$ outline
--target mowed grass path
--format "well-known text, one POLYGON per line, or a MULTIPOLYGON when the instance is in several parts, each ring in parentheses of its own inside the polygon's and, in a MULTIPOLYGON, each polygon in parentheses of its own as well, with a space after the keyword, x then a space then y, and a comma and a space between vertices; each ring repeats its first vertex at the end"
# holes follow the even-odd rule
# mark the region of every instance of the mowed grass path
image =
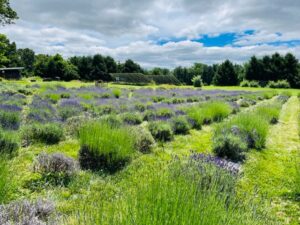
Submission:
POLYGON ((244 177, 241 181, 239 189, 243 193, 256 193, 260 196, 264 196, 267 200, 271 200, 271 209, 283 224, 300 224, 300 204, 299 199, 297 200, 294 192, 296 188, 295 185, 296 169, 297 171, 296 165, 300 163, 299 156, 300 151, 299 130, 298 123, 300 106, 297 97, 293 96, 289 100, 283 107, 280 116, 279 123, 271 128, 268 135, 266 147, 263 151, 252 151, 249 153, 249 157, 244 166, 244 177))

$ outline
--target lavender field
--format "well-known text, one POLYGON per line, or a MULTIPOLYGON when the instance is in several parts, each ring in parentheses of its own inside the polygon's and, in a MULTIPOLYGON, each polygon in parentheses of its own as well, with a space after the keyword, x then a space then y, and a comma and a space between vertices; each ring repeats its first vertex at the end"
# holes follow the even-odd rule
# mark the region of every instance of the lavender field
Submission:
MULTIPOLYGON (((125 86, 106 86, 98 87, 92 84, 72 87, 57 83, 38 83, 26 84, 7 82, 0 87, 0 210, 0 224, 242 224, 274 224, 286 223, 297 224, 297 200, 299 193, 299 176, 296 160, 289 165, 296 165, 287 172, 296 179, 286 183, 285 188, 266 187, 264 183, 257 182, 257 172, 261 173, 261 179, 271 179, 275 182, 281 182, 284 177, 281 173, 270 178, 269 172, 276 172, 276 160, 272 154, 268 159, 261 158, 260 154, 270 154, 276 128, 280 132, 282 120, 287 120, 284 115, 288 113, 289 107, 295 107, 298 121, 299 103, 298 98, 285 91, 237 90, 208 89, 162 86, 143 87, 125 86), (289 196, 289 210, 277 204, 279 200, 284 203, 287 198, 277 193, 284 193, 289 196)), ((284 157, 294 157, 296 153, 292 151, 290 155, 284 157)))

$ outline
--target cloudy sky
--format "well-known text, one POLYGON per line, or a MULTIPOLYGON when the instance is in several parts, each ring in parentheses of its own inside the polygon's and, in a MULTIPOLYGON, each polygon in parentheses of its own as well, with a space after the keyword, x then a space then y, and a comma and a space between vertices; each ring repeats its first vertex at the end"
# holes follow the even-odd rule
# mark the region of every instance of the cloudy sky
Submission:
POLYGON ((98 53, 105 55, 110 55, 120 61, 131 58, 148 68, 158 66, 171 68, 180 65, 186 66, 196 62, 202 62, 210 64, 229 59, 240 64, 255 54, 259 56, 272 53, 276 51, 281 53, 292 52, 300 59, 300 0, 161 0, 45 0, 11 0, 11 5, 18 13, 20 18, 15 25, 0 27, 1 33, 5 34, 21 48, 27 47, 33 49, 38 53, 60 53, 67 57, 74 55, 91 55, 98 53))

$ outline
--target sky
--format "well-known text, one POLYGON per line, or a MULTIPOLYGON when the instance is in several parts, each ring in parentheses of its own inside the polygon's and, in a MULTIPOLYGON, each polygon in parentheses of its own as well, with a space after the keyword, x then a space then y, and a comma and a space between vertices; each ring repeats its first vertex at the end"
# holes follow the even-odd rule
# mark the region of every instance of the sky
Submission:
POLYGON ((177 66, 189 66, 196 62, 211 64, 220 62, 229 59, 237 63, 243 63, 253 55, 260 56, 277 52, 284 54, 290 52, 300 58, 300 0, 149 0, 39 0, 11 0, 11 5, 17 12, 20 18, 14 25, 8 25, 0 28, 1 32, 7 35, 11 41, 16 41, 18 48, 30 48, 39 53, 55 54, 59 53, 66 57, 77 55, 93 55, 99 53, 103 55, 110 55, 120 62, 130 58, 139 63, 145 68, 160 67, 173 68, 177 66))

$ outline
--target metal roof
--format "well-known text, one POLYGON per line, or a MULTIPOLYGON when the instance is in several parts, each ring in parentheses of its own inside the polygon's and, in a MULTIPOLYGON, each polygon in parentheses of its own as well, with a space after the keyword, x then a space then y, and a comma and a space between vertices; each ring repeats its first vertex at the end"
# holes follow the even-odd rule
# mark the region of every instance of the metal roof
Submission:
POLYGON ((12 67, 10 68, 0 68, 0 71, 15 70, 22 70, 25 68, 23 67, 12 67))

